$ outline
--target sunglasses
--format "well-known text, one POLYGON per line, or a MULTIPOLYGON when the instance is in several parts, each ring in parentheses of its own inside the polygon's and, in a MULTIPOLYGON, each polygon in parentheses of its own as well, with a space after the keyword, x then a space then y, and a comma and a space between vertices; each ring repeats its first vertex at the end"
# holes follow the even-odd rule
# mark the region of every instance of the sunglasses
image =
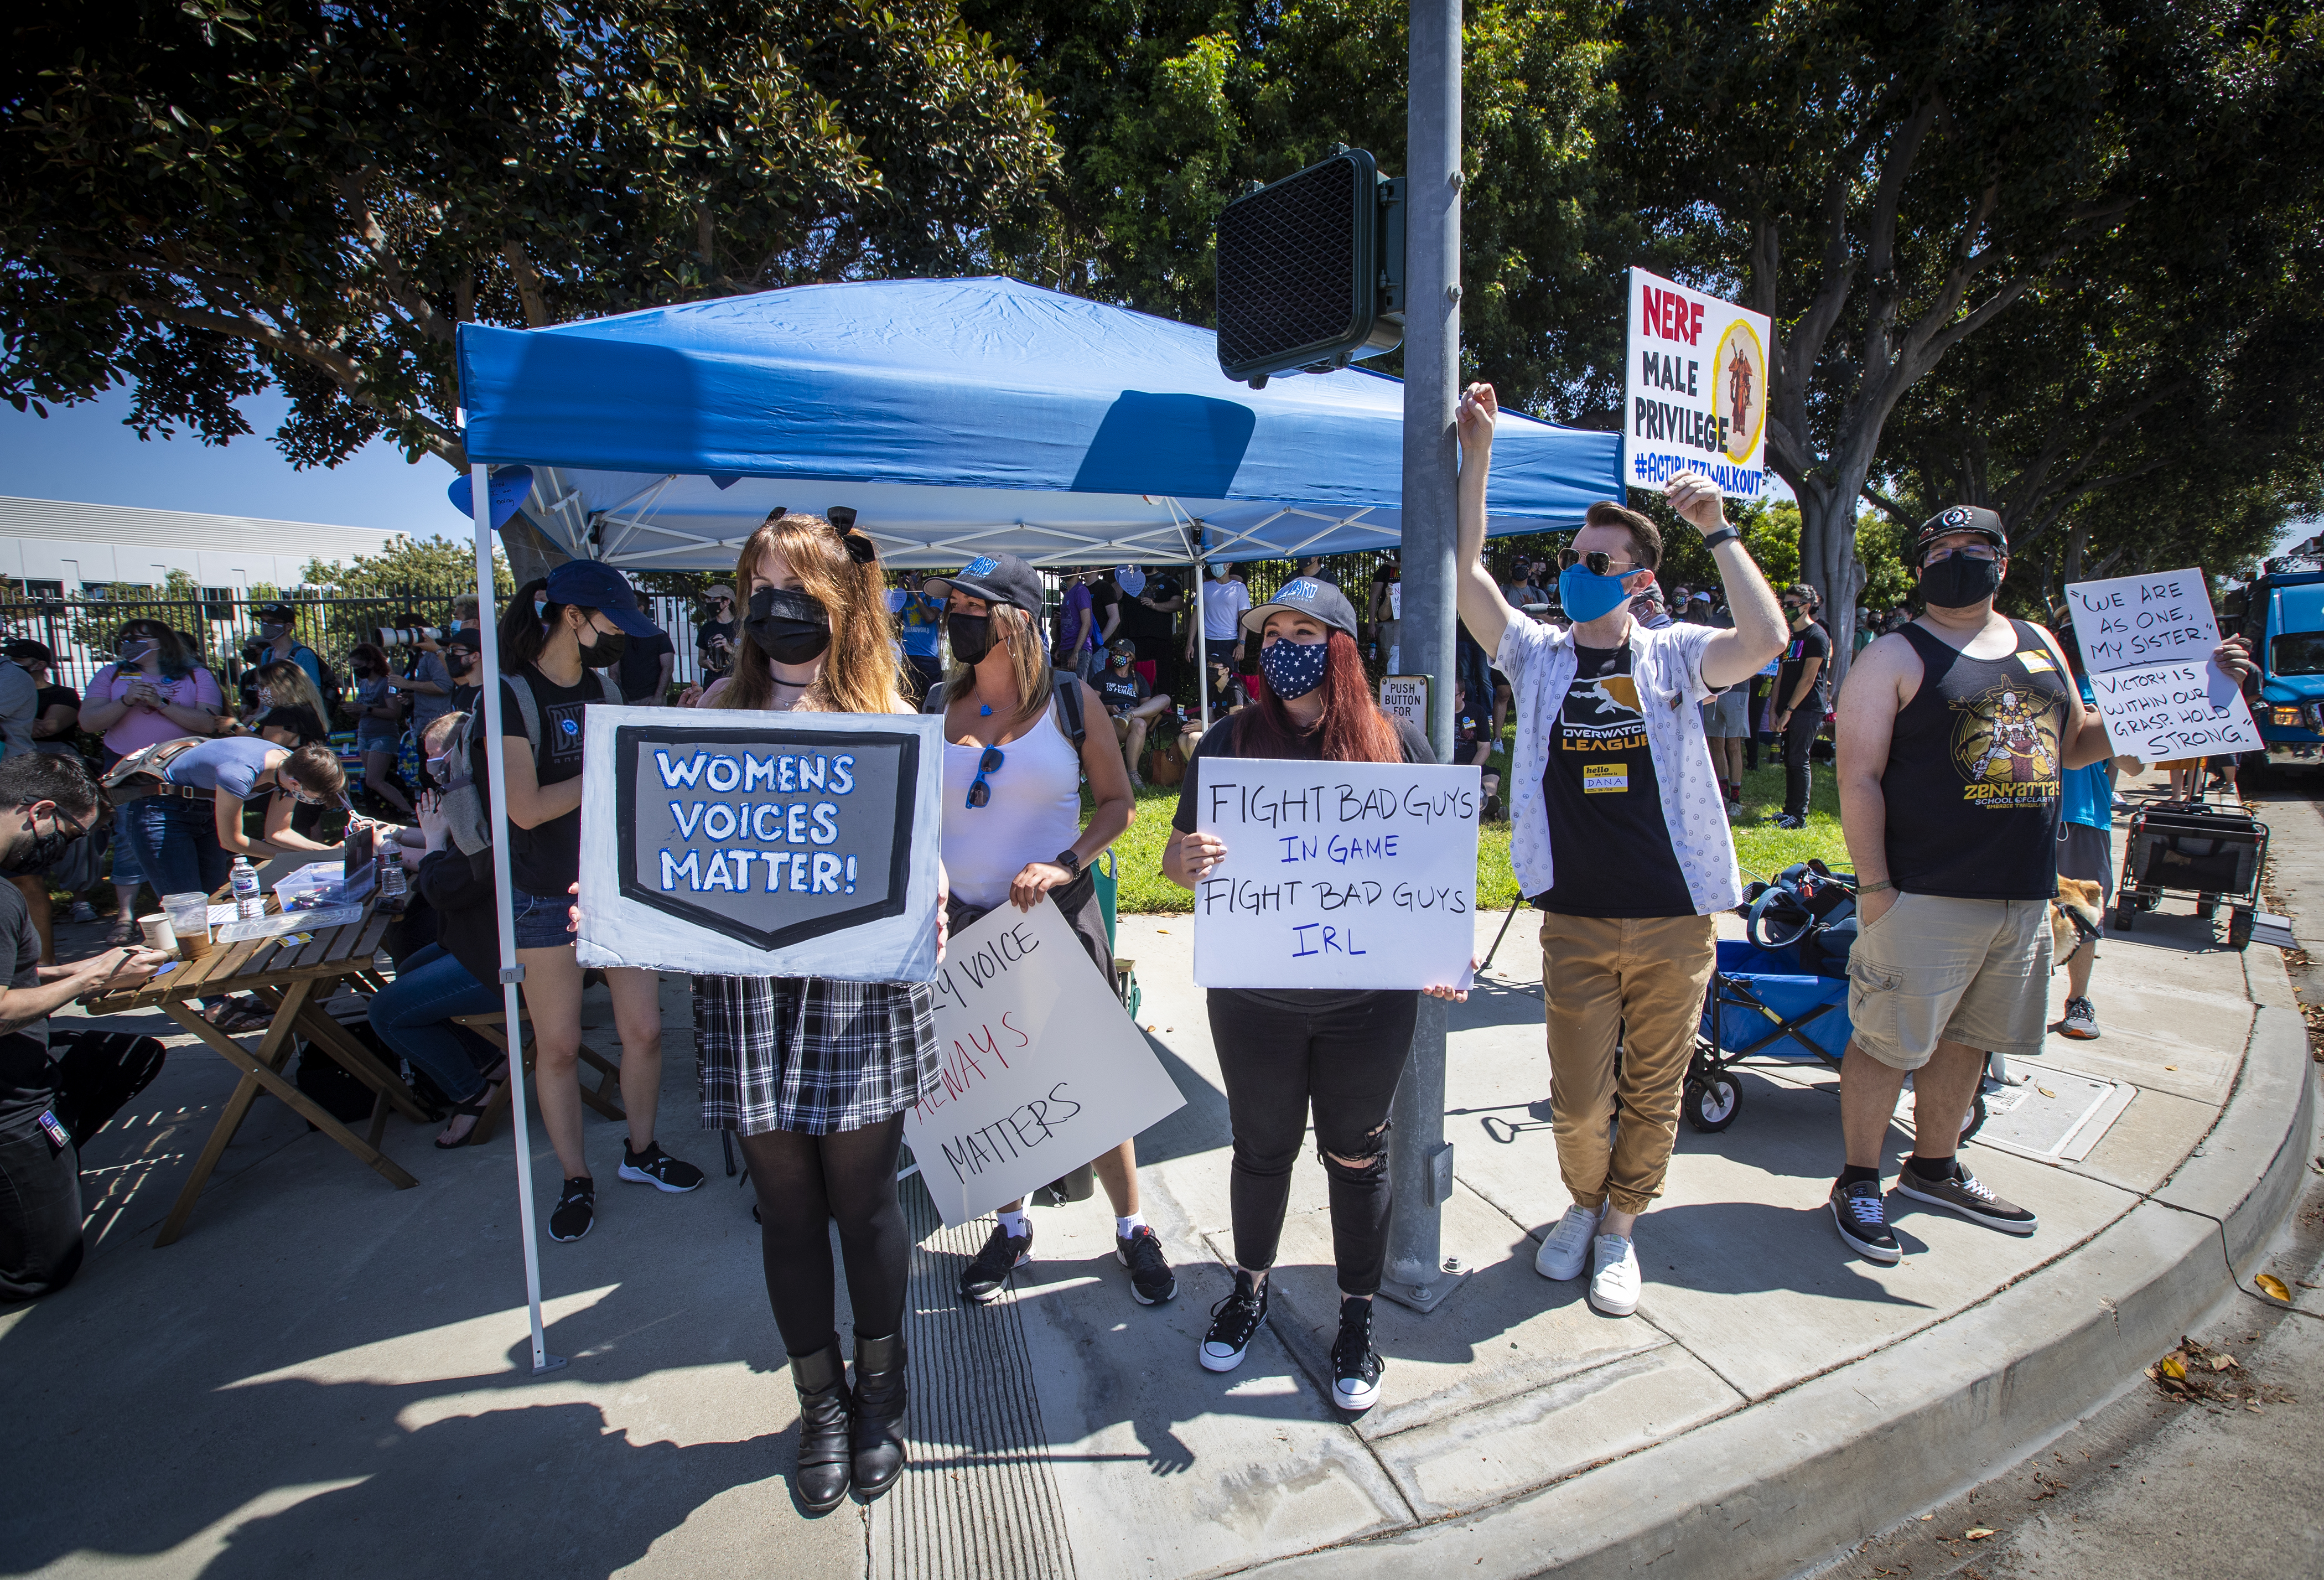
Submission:
POLYGON ((986 781, 988 775, 1001 770, 1006 756, 998 746, 987 746, 980 760, 977 773, 967 792, 965 805, 970 809, 982 808, 990 802, 990 788, 986 781))
POLYGON ((2001 556, 1999 550, 1988 544, 1958 546, 1952 549, 1932 551, 1923 561, 1923 569, 1951 557, 1963 557, 1980 561, 1997 561, 2001 556))
POLYGON ((1628 560, 1618 561, 1607 553, 1595 551, 1584 552, 1568 548, 1558 551, 1557 563, 1560 571, 1581 565, 1595 575, 1626 574, 1638 568, 1635 561, 1628 560))

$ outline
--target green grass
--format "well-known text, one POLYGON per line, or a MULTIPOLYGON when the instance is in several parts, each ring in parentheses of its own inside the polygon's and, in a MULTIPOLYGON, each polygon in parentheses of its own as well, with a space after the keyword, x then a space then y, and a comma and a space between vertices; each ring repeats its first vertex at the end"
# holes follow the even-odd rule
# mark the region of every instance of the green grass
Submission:
MULTIPOLYGON (((1791 864, 1818 857, 1839 868, 1849 864, 1839 819, 1836 788, 1830 764, 1816 764, 1807 827, 1798 830, 1777 829, 1769 820, 1782 807, 1784 778, 1779 763, 1746 773, 1742 817, 1734 825, 1738 858, 1745 881, 1768 878, 1791 864)), ((1120 866, 1119 913, 1186 913, 1193 897, 1161 873, 1161 859, 1177 800, 1177 790, 1149 787, 1139 792, 1137 818, 1113 848, 1120 866)), ((1519 897, 1509 855, 1510 827, 1505 819, 1482 827, 1479 842, 1478 910, 1486 911, 1508 909, 1519 897)), ((1506 808, 1508 763, 1506 737, 1503 751, 1495 754, 1491 766, 1503 774, 1506 808)))

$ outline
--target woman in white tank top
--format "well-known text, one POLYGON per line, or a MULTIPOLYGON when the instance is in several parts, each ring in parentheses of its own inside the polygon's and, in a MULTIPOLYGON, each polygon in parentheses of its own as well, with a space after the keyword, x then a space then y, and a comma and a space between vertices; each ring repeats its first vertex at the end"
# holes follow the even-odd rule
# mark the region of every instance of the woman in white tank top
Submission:
MULTIPOLYGON (((944 686, 945 711, 943 856, 950 881, 954 929, 1005 902, 1028 911, 1037 904, 1056 903, 1112 990, 1112 959, 1088 866, 1131 823, 1135 805, 1127 769, 1098 693, 1068 673, 1061 679, 1078 694, 1078 710, 1054 693, 1058 679, 1039 632, 1040 582, 1030 566, 1014 556, 982 557, 952 578, 928 578, 926 590, 945 598, 954 665, 944 686), (1081 827, 1079 783, 1085 772, 1095 804, 1087 829, 1081 827), (1070 735, 1075 718, 1094 723, 1076 746, 1070 735)), ((1134 1141, 1129 1141, 1091 1162, 1116 1213, 1117 1260, 1130 1271, 1131 1298, 1148 1306, 1175 1296, 1175 1276, 1140 1209, 1134 1141)), ((1033 1233, 1021 1199, 1001 1208, 995 1231, 963 1274, 962 1294, 973 1302, 991 1301, 1030 1255, 1033 1233)))

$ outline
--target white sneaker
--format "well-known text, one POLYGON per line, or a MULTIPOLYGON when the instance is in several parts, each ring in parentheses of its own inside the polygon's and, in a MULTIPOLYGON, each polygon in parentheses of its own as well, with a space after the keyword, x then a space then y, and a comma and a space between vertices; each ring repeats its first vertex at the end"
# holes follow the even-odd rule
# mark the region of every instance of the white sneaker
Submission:
POLYGON ((1588 1264, 1591 1241, 1600 1221, 1601 1211, 1571 1205, 1546 1237, 1536 1257, 1536 1270, 1542 1277, 1559 1281, 1569 1281, 1581 1276, 1588 1264))
POLYGON ((1602 1314, 1625 1317, 1636 1311, 1640 1297, 1642 1276, 1631 1237, 1609 1234, 1597 1236, 1594 1244, 1597 1267, 1589 1289, 1590 1303, 1602 1314))

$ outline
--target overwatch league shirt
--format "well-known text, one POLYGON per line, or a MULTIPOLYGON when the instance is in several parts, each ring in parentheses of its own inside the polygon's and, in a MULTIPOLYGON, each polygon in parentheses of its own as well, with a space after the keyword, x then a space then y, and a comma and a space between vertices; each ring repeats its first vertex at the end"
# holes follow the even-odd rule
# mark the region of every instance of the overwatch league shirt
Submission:
POLYGON ((1607 650, 1575 643, 1576 672, 1565 696, 1547 753, 1542 784, 1556 874, 1553 887, 1531 899, 1542 910, 1570 915, 1628 919, 1692 916, 1697 912, 1670 842, 1627 644, 1607 650))

